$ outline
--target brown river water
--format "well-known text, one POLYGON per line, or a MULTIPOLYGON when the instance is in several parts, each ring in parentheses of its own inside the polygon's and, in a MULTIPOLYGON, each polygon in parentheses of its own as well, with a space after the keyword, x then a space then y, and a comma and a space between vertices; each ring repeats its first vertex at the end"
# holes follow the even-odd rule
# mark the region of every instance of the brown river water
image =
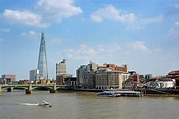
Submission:
POLYGON ((95 93, 83 92, 59 92, 51 95, 48 91, 35 91, 30 95, 26 95, 24 91, 15 91, 13 92, 3 92, 0 98, 0 119, 179 119, 179 97, 162 97, 158 96, 153 97, 149 96, 141 97, 104 97, 96 96, 95 93), (36 104, 41 102, 44 100, 52 104, 52 107, 46 107, 36 106, 36 104))

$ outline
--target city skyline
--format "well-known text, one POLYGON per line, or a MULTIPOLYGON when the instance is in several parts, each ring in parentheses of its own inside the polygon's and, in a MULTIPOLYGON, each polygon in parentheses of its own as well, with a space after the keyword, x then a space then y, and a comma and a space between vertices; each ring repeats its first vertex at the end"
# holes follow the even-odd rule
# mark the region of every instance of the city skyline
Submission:
POLYGON ((66 59, 67 73, 76 75, 76 69, 83 64, 87 64, 92 61, 100 65, 107 63, 119 65, 127 64, 129 71, 134 69, 137 73, 142 74, 165 75, 172 70, 178 70, 179 66, 179 0, 148 0, 144 1, 138 0, 133 1, 119 0, 102 0, 97 2, 93 0, 40 0, 22 1, 0 0, 0 51, 0 74, 16 74, 16 78, 19 80, 29 78, 29 71, 37 67, 40 40, 40 36, 42 31, 45 33, 47 53, 49 78, 55 78, 56 68, 55 70, 56 63, 60 62, 62 59, 66 59))

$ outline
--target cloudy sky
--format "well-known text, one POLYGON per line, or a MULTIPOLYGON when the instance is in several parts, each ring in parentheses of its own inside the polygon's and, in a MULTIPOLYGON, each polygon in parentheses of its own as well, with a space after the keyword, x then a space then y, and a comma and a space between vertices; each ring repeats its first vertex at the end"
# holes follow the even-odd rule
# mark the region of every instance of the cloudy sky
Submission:
POLYGON ((179 69, 179 0, 0 0, 0 75, 5 74, 16 74, 16 78, 19 80, 29 78, 29 70, 37 68, 38 57, 41 34, 43 31, 45 34, 48 64, 49 78, 55 77, 55 65, 63 59, 66 59, 67 63, 67 72, 76 75, 76 69, 82 64, 87 64, 92 61, 100 65, 107 63, 112 63, 118 65, 128 64, 129 70, 134 70, 140 74, 146 74, 151 73, 154 75, 165 75, 170 71, 179 69))

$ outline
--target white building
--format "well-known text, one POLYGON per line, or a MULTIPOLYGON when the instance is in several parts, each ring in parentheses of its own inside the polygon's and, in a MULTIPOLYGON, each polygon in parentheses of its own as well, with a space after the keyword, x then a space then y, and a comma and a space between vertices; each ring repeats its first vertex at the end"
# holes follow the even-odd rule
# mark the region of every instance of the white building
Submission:
POLYGON ((37 69, 33 69, 35 70, 30 70, 29 80, 31 81, 38 80, 40 75, 39 72, 39 70, 37 69))
POLYGON ((145 84, 144 85, 148 87, 159 88, 171 88, 175 87, 176 81, 175 83, 175 79, 167 78, 164 77, 157 79, 153 81, 150 81, 145 84))
POLYGON ((169 79, 162 79, 154 81, 157 83, 156 88, 173 88, 175 85, 175 80, 169 79))

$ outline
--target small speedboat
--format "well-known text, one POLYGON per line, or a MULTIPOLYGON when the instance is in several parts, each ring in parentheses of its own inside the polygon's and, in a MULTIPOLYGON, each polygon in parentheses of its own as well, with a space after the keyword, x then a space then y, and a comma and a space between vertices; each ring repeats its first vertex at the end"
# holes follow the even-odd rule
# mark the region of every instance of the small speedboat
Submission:
POLYGON ((49 103, 45 101, 41 102, 43 103, 38 103, 38 106, 48 107, 52 107, 53 106, 49 103))

